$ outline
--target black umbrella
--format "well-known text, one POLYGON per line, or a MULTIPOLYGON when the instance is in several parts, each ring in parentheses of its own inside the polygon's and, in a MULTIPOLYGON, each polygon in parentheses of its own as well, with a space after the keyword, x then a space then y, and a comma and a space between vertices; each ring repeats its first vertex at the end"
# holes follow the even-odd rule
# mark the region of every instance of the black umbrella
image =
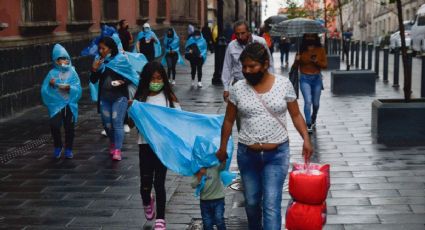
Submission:
POLYGON ((267 26, 271 27, 271 25, 277 24, 283 21, 288 20, 288 17, 285 15, 273 15, 275 16, 271 16, 264 21, 264 22, 267 26))

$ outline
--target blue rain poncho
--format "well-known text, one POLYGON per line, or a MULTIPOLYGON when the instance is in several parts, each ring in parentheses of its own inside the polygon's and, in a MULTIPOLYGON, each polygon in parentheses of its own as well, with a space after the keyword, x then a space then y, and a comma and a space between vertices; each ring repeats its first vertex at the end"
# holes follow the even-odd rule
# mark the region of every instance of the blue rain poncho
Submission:
POLYGON ((84 48, 81 52, 81 56, 96 56, 98 53, 98 46, 99 42, 103 37, 110 36, 117 32, 115 28, 110 26, 104 25, 101 28, 101 34, 95 38, 91 41, 88 47, 84 48))
MULTIPOLYGON (((139 74, 142 70, 147 61, 146 57, 142 54, 127 52, 123 50, 122 44, 119 38, 118 34, 114 33, 111 37, 113 38, 119 49, 119 53, 114 57, 110 59, 106 59, 98 71, 103 72, 106 66, 115 72, 128 79, 132 82, 133 86, 128 87, 130 91, 135 91, 130 94, 134 94, 139 82, 139 74)), ((91 98, 94 102, 98 100, 98 82, 94 83, 94 84, 90 82, 89 85, 91 98)), ((99 60, 101 56, 97 55, 94 60, 99 60)))
POLYGON ((82 90, 79 77, 71 63, 71 59, 68 53, 62 45, 56 44, 53 49, 52 55, 52 59, 54 67, 53 69, 49 71, 42 84, 41 91, 42 100, 48 110, 50 118, 55 115, 68 105, 71 110, 73 114, 73 121, 76 122, 78 118, 78 102, 82 94, 82 90), (59 66, 56 62, 58 58, 66 58, 69 62, 69 64, 65 66, 59 66), (70 90, 67 92, 58 88, 62 84, 66 84, 70 86, 70 90), (53 88, 49 83, 51 79, 55 79, 55 85, 53 88))
POLYGON ((126 56, 132 67, 139 75, 142 72, 143 68, 148 62, 144 54, 140 53, 135 53, 124 51, 121 40, 120 39, 118 34, 116 33, 115 32, 112 36, 112 37, 117 45, 118 46, 118 50, 125 56, 126 56))
POLYGON ((136 50, 136 46, 139 41, 143 38, 147 39, 154 38, 155 42, 154 44, 155 58, 156 58, 160 57, 162 53, 160 41, 159 40, 155 33, 151 30, 147 31, 142 31, 138 33, 137 38, 134 44, 134 47, 133 52, 137 52, 136 50))
POLYGON ((185 46, 185 50, 187 50, 190 45, 195 44, 197 45, 201 53, 201 55, 203 59, 204 63, 205 63, 207 56, 207 43, 205 39, 204 39, 202 35, 197 39, 196 40, 195 36, 191 36, 187 41, 185 46))
MULTIPOLYGON (((178 57, 177 63, 183 65, 184 65, 184 61, 180 53, 180 41, 179 37, 173 27, 173 38, 169 38, 166 33, 164 36, 163 42, 165 53, 166 54, 171 50, 177 53, 178 57)), ((162 65, 167 66, 166 56, 165 54, 161 61, 162 65)))
MULTIPOLYGON (((134 100, 128 112, 138 129, 163 164, 169 169, 179 174, 186 176, 193 176, 202 167, 209 167, 219 163, 215 155, 219 145, 221 136, 221 126, 224 120, 224 115, 209 115, 199 114, 141 102, 134 100)), ((228 159, 225 170, 229 169, 233 151, 233 141, 230 139, 227 146, 228 159)))

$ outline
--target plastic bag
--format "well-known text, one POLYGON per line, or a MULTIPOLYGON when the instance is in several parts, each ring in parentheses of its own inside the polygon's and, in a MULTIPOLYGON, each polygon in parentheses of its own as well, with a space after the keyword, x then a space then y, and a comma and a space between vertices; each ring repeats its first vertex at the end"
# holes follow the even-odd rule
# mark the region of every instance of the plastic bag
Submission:
POLYGON ((309 205, 294 201, 290 199, 288 206, 286 214, 286 228, 289 230, 321 230, 326 223, 327 213, 327 209, 325 201, 324 203, 317 205, 309 205))
POLYGON ((330 181, 329 172, 330 166, 327 164, 323 165, 315 164, 293 164, 293 170, 289 176, 289 192, 291 196, 295 201, 307 204, 317 205, 323 203, 326 199, 328 191, 330 187, 330 181))

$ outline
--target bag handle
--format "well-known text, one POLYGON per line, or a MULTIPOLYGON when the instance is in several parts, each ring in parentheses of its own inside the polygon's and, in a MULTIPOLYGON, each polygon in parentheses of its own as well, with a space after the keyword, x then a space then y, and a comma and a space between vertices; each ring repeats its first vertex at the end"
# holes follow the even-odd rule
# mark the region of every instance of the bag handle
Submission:
POLYGON ((250 87, 256 96, 257 98, 269 114, 278 121, 279 124, 283 127, 286 132, 288 132, 285 124, 279 119, 277 115, 270 110, 266 105, 265 103, 256 91, 251 85, 250 87))

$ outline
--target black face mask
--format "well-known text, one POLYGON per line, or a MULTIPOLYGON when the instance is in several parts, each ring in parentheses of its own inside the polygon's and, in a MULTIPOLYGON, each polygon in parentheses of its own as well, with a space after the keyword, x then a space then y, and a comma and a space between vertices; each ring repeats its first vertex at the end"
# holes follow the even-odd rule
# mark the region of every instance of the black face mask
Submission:
POLYGON ((256 73, 244 73, 243 71, 243 74, 248 83, 253 86, 258 85, 256 84, 260 83, 264 76, 264 72, 260 71, 256 73))
POLYGON ((173 34, 171 33, 172 34, 168 33, 167 36, 169 38, 173 38, 173 34))

